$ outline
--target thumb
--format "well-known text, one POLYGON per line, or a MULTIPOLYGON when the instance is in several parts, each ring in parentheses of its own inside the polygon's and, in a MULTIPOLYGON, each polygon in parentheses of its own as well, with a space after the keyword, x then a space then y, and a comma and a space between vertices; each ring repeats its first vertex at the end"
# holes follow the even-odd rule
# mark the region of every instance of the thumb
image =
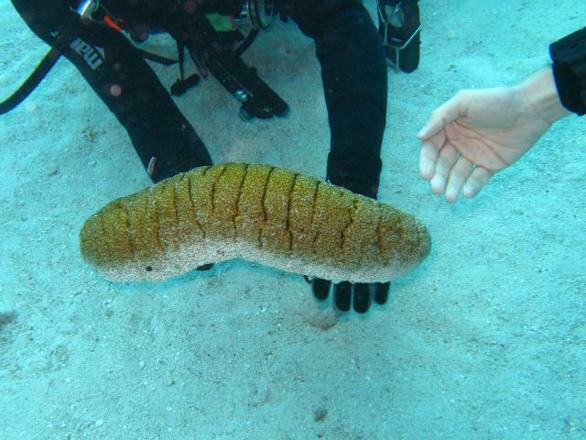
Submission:
POLYGON ((433 111, 425 126, 417 133, 417 137, 422 140, 426 139, 434 135, 443 129, 447 125, 452 122, 453 122, 465 114, 465 109, 463 93, 460 91, 456 95, 433 111))

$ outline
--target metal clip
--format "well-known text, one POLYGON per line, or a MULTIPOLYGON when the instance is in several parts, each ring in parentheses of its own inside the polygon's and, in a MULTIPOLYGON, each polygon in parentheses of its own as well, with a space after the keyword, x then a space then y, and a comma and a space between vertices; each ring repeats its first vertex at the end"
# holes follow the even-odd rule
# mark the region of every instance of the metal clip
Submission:
POLYGON ((393 47, 395 50, 395 61, 388 60, 388 64, 397 72, 399 71, 401 52, 406 49, 421 29, 421 23, 403 44, 397 44, 397 42, 389 39, 388 25, 398 28, 402 28, 405 23, 405 16, 403 10, 401 9, 402 1, 398 2, 390 13, 386 13, 391 5, 382 5, 383 1, 377 0, 378 12, 384 27, 383 44, 393 47))
POLYGON ((100 0, 82 0, 77 8, 73 9, 81 18, 87 19, 91 18, 91 15, 99 8, 100 4, 100 0))

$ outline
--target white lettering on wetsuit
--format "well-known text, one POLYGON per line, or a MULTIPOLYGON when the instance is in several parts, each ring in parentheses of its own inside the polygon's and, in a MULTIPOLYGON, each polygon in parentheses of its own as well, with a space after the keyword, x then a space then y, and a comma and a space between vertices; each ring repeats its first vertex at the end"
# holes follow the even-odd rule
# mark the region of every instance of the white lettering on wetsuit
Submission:
POLYGON ((70 48, 80 55, 92 70, 96 70, 104 61, 105 57, 104 50, 100 48, 94 47, 85 42, 79 38, 77 38, 70 44, 70 48))

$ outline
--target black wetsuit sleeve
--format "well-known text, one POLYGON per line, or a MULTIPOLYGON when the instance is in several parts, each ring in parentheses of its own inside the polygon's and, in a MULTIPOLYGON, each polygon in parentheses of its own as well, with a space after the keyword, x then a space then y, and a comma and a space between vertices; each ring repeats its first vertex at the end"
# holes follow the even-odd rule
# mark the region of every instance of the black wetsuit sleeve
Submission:
POLYGON ((81 73, 88 83, 125 128, 142 162, 154 182, 198 166, 211 164, 209 153, 193 128, 181 113, 156 75, 123 34, 104 25, 92 23, 81 23, 77 15, 69 10, 64 2, 41 0, 12 0, 15 7, 32 30, 48 44, 58 49, 81 73))
POLYGON ((553 72, 557 90, 562 104, 566 109, 581 116, 586 114, 586 28, 581 29, 551 44, 549 49, 553 62, 553 72))
POLYGON ((303 33, 313 38, 316 45, 316 54, 320 64, 331 133, 331 148, 328 158, 327 178, 333 183, 370 197, 376 197, 382 165, 380 154, 386 119, 387 91, 387 68, 380 36, 368 13, 358 1, 346 0, 323 0, 319 2, 307 0, 288 1, 289 9, 287 13, 299 26, 303 33))

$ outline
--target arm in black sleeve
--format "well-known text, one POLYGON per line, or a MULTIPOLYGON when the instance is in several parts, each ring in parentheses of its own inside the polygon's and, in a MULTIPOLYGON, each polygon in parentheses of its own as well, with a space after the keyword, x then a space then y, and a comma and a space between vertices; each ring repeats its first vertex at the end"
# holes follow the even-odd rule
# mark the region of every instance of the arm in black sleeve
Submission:
POLYGON ((289 1, 288 15, 299 25, 303 33, 313 38, 316 45, 316 53, 321 66, 323 83, 331 133, 331 148, 328 159, 328 179, 333 183, 370 197, 376 197, 382 165, 380 153, 386 121, 387 83, 387 71, 382 42, 374 24, 366 10, 358 1, 346 0, 324 0, 317 2, 306 0, 289 1))
POLYGON ((85 79, 127 131, 140 158, 152 179, 158 181, 194 167, 211 164, 209 153, 195 131, 179 110, 153 71, 125 37, 119 32, 104 25, 92 23, 81 23, 78 16, 69 10, 64 2, 41 0, 12 0, 16 8, 32 30, 49 45, 54 46, 81 72, 85 79))
POLYGON ((570 111, 580 115, 586 114, 586 27, 571 34, 550 45, 549 51, 553 61, 553 70, 556 86, 560 100, 563 106, 570 111))

